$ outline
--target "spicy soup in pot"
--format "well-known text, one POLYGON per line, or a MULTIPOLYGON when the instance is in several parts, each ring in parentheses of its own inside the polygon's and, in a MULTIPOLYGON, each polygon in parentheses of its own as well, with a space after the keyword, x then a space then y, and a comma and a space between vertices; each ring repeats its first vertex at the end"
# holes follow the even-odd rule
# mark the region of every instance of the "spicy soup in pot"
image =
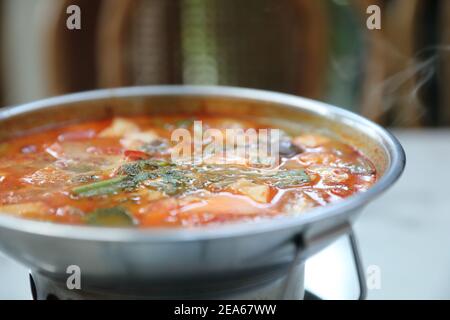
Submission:
POLYGON ((292 134, 253 120, 223 118, 207 116, 185 117, 142 117, 137 118, 119 118, 78 124, 45 130, 0 143, 0 213, 24 218, 61 223, 116 227, 190 227, 241 221, 251 221, 272 217, 303 214, 314 207, 323 206, 368 189, 378 178, 373 164, 355 148, 336 139, 308 131, 292 134))

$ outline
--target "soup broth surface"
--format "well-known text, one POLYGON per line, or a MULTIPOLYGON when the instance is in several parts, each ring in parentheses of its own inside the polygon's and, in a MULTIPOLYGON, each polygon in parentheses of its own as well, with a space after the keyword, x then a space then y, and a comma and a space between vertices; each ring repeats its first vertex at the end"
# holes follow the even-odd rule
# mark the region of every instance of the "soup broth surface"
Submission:
POLYGON ((378 179, 374 166, 363 154, 351 146, 328 136, 300 130, 298 134, 290 134, 280 129, 278 137, 278 153, 271 159, 258 158, 254 163, 247 159, 249 151, 258 149, 259 142, 246 141, 242 152, 229 157, 224 150, 235 142, 223 141, 223 149, 202 155, 202 159, 174 159, 174 149, 182 147, 186 150, 205 150, 214 138, 202 136, 201 142, 173 140, 173 131, 180 129, 195 136, 195 123, 201 120, 202 130, 214 129, 225 137, 227 129, 275 129, 266 124, 246 119, 235 119, 206 116, 184 117, 142 117, 120 118, 76 124, 42 131, 0 143, 0 213, 24 218, 61 223, 116 227, 189 227, 247 221, 290 215, 301 215, 313 208, 337 201, 367 189, 378 179))

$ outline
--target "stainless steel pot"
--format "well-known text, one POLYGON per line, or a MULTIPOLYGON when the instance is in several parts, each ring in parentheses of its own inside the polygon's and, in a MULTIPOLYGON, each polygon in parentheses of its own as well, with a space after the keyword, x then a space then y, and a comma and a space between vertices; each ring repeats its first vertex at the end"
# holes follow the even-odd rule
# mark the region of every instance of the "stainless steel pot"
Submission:
MULTIPOLYGON (((73 265, 80 266, 82 291, 95 297, 95 292, 108 292, 113 296, 131 295, 137 297, 180 298, 218 298, 247 297, 243 293, 249 293, 256 288, 281 291, 275 297, 302 298, 303 292, 303 261, 329 244, 339 236, 349 231, 349 225, 366 204, 392 185, 402 173, 405 163, 405 155, 396 138, 379 126, 353 113, 315 101, 283 94, 256 90, 226 87, 178 86, 155 86, 102 90, 63 96, 0 110, 0 140, 12 137, 22 132, 53 125, 109 117, 116 115, 161 114, 189 114, 200 112, 226 116, 248 116, 268 119, 275 124, 295 130, 302 126, 308 126, 311 130, 326 131, 354 145, 365 153, 374 163, 380 175, 378 182, 366 192, 358 194, 337 203, 318 208, 299 216, 278 218, 268 221, 192 229, 150 229, 146 230, 101 228, 97 227, 63 225, 27 220, 0 214, 0 250, 27 266, 44 282, 48 280, 64 288, 68 276, 67 267, 73 265)), ((273 297, 261 289, 255 297, 273 297)))

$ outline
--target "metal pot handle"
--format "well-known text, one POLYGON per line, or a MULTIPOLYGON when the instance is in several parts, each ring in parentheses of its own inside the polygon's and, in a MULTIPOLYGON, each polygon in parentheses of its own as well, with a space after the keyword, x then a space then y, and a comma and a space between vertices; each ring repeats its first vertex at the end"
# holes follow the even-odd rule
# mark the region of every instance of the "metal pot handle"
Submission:
POLYGON ((352 251, 354 262, 357 274, 359 286, 359 295, 358 299, 361 300, 365 300, 367 297, 367 284, 363 265, 360 252, 358 243, 353 230, 351 227, 349 232, 348 235, 352 251))
MULTIPOLYGON (((362 300, 366 299, 367 295, 367 287, 364 269, 357 240, 354 233, 352 228, 349 226, 347 234, 350 244, 353 258, 358 280, 359 288, 359 293, 358 300, 362 300)), ((295 239, 297 249, 296 250, 296 254, 289 271, 286 279, 284 291, 283 296, 284 299, 288 299, 292 296, 291 294, 295 287, 295 275, 293 274, 296 266, 304 261, 304 250, 305 246, 302 237, 299 237, 295 239)), ((320 299, 320 296, 315 298, 320 299)))

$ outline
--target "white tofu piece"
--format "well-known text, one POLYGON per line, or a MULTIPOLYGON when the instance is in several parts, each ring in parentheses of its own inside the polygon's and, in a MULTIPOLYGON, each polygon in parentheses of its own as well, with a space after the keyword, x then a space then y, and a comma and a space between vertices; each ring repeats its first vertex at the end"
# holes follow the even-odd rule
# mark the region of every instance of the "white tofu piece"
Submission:
POLYGON ((293 143, 299 146, 303 146, 312 148, 320 146, 330 142, 331 140, 328 138, 324 136, 314 134, 304 134, 299 136, 298 136, 293 139, 293 143))
POLYGON ((124 138, 120 140, 121 145, 126 148, 129 149, 139 149, 143 144, 147 144, 151 143, 156 140, 160 138, 159 137, 154 131, 150 130, 146 131, 140 132, 132 132, 125 134, 124 138))
POLYGON ((263 203, 267 203, 269 199, 269 195, 270 189, 268 185, 262 184, 256 184, 252 182, 245 179, 240 179, 234 183, 230 187, 231 189, 236 191, 242 194, 247 196, 253 200, 257 202, 263 203))
POLYGON ((123 137, 127 134, 129 134, 139 132, 139 127, 134 123, 133 122, 126 119, 120 118, 115 118, 110 126, 100 132, 99 137, 123 137))
POLYGON ((48 211, 48 207, 44 204, 40 202, 32 202, 28 203, 16 204, 6 205, 0 206, 0 212, 3 213, 10 214, 18 216, 26 216, 32 214, 40 214, 44 213, 48 211))

